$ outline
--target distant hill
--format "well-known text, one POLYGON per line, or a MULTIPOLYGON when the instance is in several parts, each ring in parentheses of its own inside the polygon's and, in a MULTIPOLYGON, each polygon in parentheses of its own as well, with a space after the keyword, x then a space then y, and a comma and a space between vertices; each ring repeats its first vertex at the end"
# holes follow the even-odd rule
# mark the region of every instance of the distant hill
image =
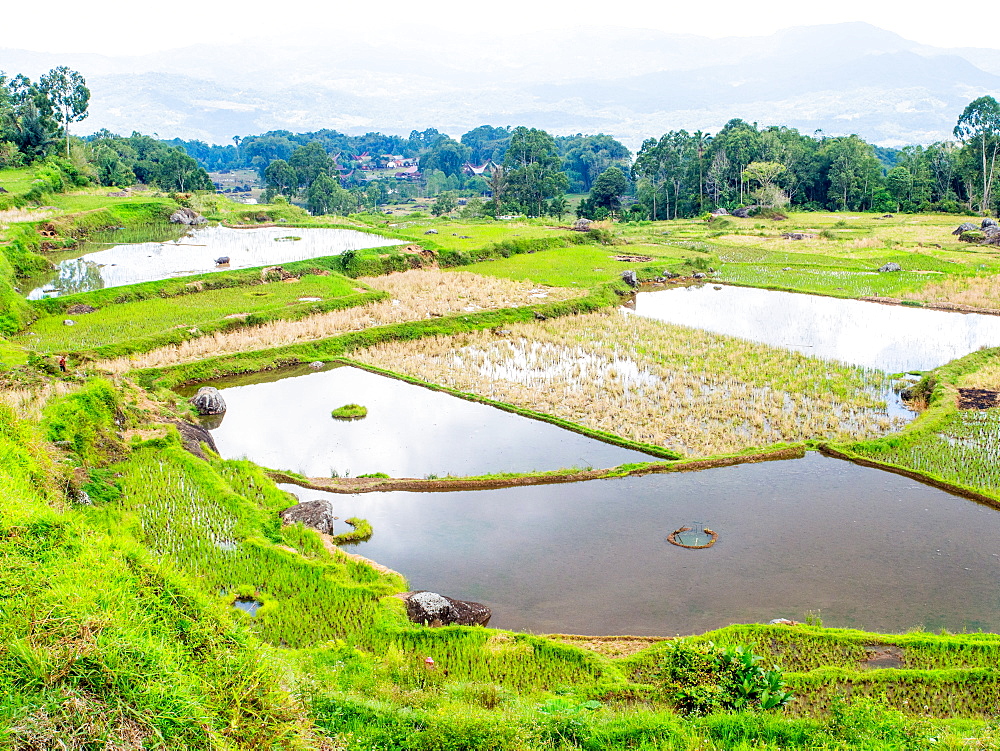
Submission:
POLYGON ((558 134, 605 131, 636 149, 644 138, 676 128, 716 131, 732 117, 837 135, 855 132, 873 143, 896 146, 949 138, 958 115, 970 100, 984 94, 1000 95, 1000 52, 986 49, 942 49, 919 44, 866 23, 791 28, 769 36, 716 39, 619 28, 584 28, 491 40, 456 38, 432 45, 393 41, 200 46, 141 56, 59 55, 12 50, 0 50, 0 69, 36 76, 56 65, 68 65, 84 73, 93 92, 90 114, 80 131, 104 128, 125 134, 135 131, 227 144, 233 137, 278 129, 303 131, 329 127, 353 134, 374 130, 403 134, 432 126, 456 136, 480 124, 536 126, 558 134))

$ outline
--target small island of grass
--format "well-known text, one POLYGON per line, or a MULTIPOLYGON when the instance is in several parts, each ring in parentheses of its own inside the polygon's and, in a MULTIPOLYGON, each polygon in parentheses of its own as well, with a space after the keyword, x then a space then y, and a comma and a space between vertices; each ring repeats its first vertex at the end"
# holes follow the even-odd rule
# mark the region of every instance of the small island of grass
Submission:
POLYGON ((367 416, 368 409, 362 405, 354 404, 347 404, 332 411, 332 417, 336 419, 345 420, 354 420, 361 419, 367 416))

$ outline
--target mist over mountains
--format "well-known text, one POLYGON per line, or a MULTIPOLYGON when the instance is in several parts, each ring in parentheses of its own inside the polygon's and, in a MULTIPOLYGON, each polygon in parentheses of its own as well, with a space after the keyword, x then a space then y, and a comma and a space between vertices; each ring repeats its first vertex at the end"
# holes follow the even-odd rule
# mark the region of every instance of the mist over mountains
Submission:
POLYGON ((555 134, 608 132, 635 150, 645 138, 679 128, 716 132, 732 117, 836 135, 855 133, 876 144, 897 146, 948 139, 958 116, 971 99, 987 94, 1000 95, 1000 51, 974 48, 948 49, 926 46, 862 22, 788 29, 769 36, 719 39, 622 28, 581 28, 501 38, 482 31, 447 36, 429 29, 403 29, 368 40, 280 39, 237 45, 200 45, 140 56, 66 55, 0 49, 0 70, 37 76, 56 65, 68 65, 84 74, 92 91, 90 116, 76 128, 81 134, 104 128, 127 135, 136 130, 147 134, 229 144, 233 136, 283 129, 299 132, 329 127, 353 135, 373 130, 406 135, 413 129, 437 128, 456 137, 479 124, 539 126, 555 134))

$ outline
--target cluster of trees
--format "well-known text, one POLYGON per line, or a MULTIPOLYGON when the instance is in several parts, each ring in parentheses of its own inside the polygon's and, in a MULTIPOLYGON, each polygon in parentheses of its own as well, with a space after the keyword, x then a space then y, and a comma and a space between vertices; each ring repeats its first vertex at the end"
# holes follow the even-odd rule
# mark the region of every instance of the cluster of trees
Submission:
POLYGON ((587 193, 577 212, 595 219, 611 214, 629 218, 660 219, 693 216, 717 207, 731 209, 742 207, 893 211, 995 211, 999 208, 994 176, 1000 145, 1000 105, 990 96, 971 102, 953 131, 957 140, 897 149, 873 146, 856 135, 830 137, 818 131, 810 135, 785 126, 761 126, 734 118, 717 133, 677 130, 645 141, 635 157, 618 140, 606 135, 553 136, 538 128, 480 126, 455 139, 432 128, 402 137, 372 133, 352 137, 329 130, 300 134, 278 131, 238 140, 231 146, 209 146, 200 142, 174 142, 209 166, 250 167, 261 172, 272 195, 303 196, 310 208, 345 211, 378 206, 390 197, 449 193, 487 196, 481 210, 490 215, 514 214, 562 216, 566 211, 566 193, 587 193), (419 158, 422 182, 419 186, 388 183, 376 186, 357 170, 351 179, 338 180, 335 156, 348 168, 353 155, 367 151, 373 158, 390 153, 419 158), (463 173, 465 163, 483 164, 490 160, 501 168, 480 177, 463 173))
MULTIPOLYGON (((636 203, 632 213, 658 219, 695 215, 715 207, 759 206, 766 209, 791 205, 801 208, 859 211, 979 211, 992 214, 1000 207, 993 190, 996 157, 1000 146, 1000 105, 990 96, 973 101, 961 115, 953 133, 958 140, 895 149, 877 148, 856 136, 803 135, 793 128, 774 126, 763 128, 735 118, 714 136, 701 132, 674 131, 644 142, 632 166, 636 203)), ((614 210, 603 198, 591 196, 596 206, 614 210)))
POLYGON ((168 145, 160 140, 136 133, 128 137, 119 136, 104 129, 86 139, 82 151, 92 168, 93 181, 101 185, 125 187, 138 183, 155 186, 163 190, 186 192, 197 190, 213 190, 214 186, 206 170, 183 150, 168 145))
POLYGON ((66 67, 56 67, 35 82, 21 73, 9 78, 0 71, 0 166, 19 166, 44 157, 54 151, 61 134, 65 147, 65 155, 69 159, 70 125, 87 118, 90 93, 81 74, 66 67))
POLYGON ((628 171, 632 155, 622 143, 607 135, 582 135, 554 137, 542 130, 484 125, 469 131, 456 140, 434 128, 413 132, 407 137, 368 133, 362 136, 348 136, 331 129, 299 134, 275 130, 259 136, 235 137, 232 145, 210 145, 201 141, 172 140, 165 143, 182 148, 209 170, 253 169, 265 183, 267 199, 280 195, 304 200, 310 210, 324 208, 336 213, 376 207, 386 202, 391 194, 400 199, 446 193, 496 196, 482 209, 490 213, 565 214, 565 193, 590 191, 598 177, 612 165, 628 171), (392 154, 419 159, 421 182, 417 185, 392 180, 370 180, 353 158, 366 152, 372 166, 380 167, 383 155, 392 154), (467 163, 481 165, 491 161, 503 168, 490 175, 468 175, 463 169, 467 163))
POLYGON ((85 139, 71 138, 70 126, 87 118, 91 93, 82 74, 66 67, 56 67, 34 82, 22 73, 9 78, 0 72, 0 168, 41 164, 37 173, 40 179, 33 190, 38 194, 65 189, 68 184, 83 185, 90 183, 121 187, 142 183, 173 191, 210 190, 214 187, 204 168, 184 150, 169 145, 157 139, 135 133, 130 137, 122 137, 103 130, 85 139))

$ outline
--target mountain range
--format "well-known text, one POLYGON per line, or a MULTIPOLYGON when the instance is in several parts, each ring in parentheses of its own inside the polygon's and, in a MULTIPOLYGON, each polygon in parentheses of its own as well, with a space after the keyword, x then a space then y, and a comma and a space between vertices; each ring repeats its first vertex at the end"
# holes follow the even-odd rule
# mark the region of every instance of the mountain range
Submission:
POLYGON ((478 34, 441 36, 439 31, 417 28, 387 38, 331 40, 305 37, 268 39, 242 45, 199 45, 136 56, 45 53, 0 49, 0 70, 35 77, 60 64, 81 71, 92 91, 89 119, 74 127, 79 134, 103 128, 228 144, 234 136, 283 129, 299 132, 329 127, 352 135, 374 130, 403 134, 433 126, 456 137, 481 124, 542 127, 556 134, 608 132, 636 150, 644 139, 674 129, 716 131, 732 118, 840 135, 855 133, 875 144, 897 146, 947 139, 967 102, 984 94, 1000 95, 1000 51, 986 48, 947 49, 920 44, 863 22, 790 28, 768 36, 715 38, 622 28, 578 28, 505 37, 478 34))

